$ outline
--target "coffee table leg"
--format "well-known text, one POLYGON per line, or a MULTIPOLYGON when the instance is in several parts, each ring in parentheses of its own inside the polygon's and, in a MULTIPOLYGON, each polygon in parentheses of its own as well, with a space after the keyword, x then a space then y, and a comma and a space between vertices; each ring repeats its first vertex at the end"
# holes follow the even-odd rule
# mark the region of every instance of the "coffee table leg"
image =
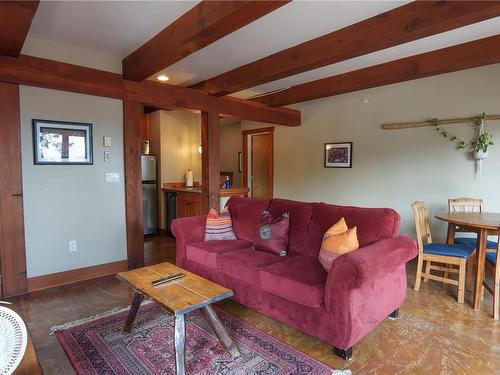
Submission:
POLYGON ((229 353, 234 357, 240 356, 240 352, 232 340, 227 333, 215 312, 211 306, 207 305, 203 309, 206 316, 214 330, 219 339, 226 347, 229 353))
POLYGON ((131 332, 132 327, 135 320, 136 315, 140 306, 140 305, 144 298, 143 294, 137 291, 134 291, 133 299, 132 302, 126 322, 123 328, 124 332, 131 332))
POLYGON ((185 320, 183 314, 175 315, 175 330, 174 339, 175 345, 176 367, 176 375, 185 375, 185 357, 184 353, 185 349, 185 320))

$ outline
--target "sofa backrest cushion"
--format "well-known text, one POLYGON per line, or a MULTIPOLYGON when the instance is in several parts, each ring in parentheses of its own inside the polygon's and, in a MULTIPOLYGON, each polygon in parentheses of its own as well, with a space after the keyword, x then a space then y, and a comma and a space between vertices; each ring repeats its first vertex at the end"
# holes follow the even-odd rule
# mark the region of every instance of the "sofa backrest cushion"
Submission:
POLYGON ((233 225, 233 229, 238 239, 253 242, 257 237, 260 226, 263 211, 269 208, 270 199, 258 199, 233 196, 228 201, 227 206, 231 214, 233 225))
POLYGON ((314 204, 283 199, 276 198, 271 201, 269 208, 270 214, 276 217, 288 211, 289 215, 289 226, 288 249, 288 255, 299 254, 304 254, 304 242, 311 217, 313 209, 313 205, 314 204))
POLYGON ((333 205, 322 203, 314 203, 312 215, 305 240, 304 248, 304 252, 311 255, 318 255, 325 232, 334 224, 344 217, 347 225, 350 228, 357 226, 357 234, 360 248, 382 239, 392 237, 398 234, 400 219, 400 215, 395 211, 388 208, 362 208, 358 207, 333 205))

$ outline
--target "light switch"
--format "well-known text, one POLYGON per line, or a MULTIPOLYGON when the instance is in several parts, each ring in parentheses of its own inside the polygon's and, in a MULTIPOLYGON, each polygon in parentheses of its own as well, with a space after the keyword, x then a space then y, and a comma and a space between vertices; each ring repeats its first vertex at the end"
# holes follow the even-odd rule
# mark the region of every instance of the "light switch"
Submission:
POLYGON ((120 182, 120 174, 115 172, 107 172, 106 175, 106 183, 113 183, 120 182))
POLYGON ((106 162, 110 162, 111 160, 111 156, 110 151, 104 151, 104 161, 106 162))
POLYGON ((103 140, 104 147, 111 147, 111 137, 107 136, 105 136, 104 135, 103 140))

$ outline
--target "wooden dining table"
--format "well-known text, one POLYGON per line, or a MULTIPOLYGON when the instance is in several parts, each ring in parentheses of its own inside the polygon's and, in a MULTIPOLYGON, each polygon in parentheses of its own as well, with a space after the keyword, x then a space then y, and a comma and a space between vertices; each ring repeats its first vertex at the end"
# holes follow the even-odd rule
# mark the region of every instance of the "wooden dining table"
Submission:
POLYGON ((487 241, 488 235, 498 235, 500 232, 500 213, 455 212, 451 212, 435 215, 435 218, 448 223, 447 244, 453 244, 455 239, 455 234, 457 226, 464 229, 477 233, 477 246, 476 253, 475 272, 476 276, 474 284, 473 297, 473 306, 475 310, 480 310, 481 304, 481 292, 484 275, 485 259, 487 248, 487 241))

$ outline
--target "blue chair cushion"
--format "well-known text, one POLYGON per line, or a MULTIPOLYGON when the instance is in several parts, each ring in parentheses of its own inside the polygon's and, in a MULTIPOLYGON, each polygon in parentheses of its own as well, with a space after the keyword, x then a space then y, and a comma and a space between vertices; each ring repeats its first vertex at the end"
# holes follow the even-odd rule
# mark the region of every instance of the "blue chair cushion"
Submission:
POLYGON ((464 245, 453 245, 437 243, 432 243, 430 244, 424 245, 424 253, 431 254, 456 257, 463 258, 468 258, 472 254, 475 249, 475 247, 464 245))
MULTIPOLYGON (((455 244, 470 246, 473 246, 475 249, 477 245, 477 241, 476 238, 455 238, 455 244)), ((487 241, 487 248, 490 249, 497 249, 498 244, 494 241, 487 241)))
POLYGON ((486 261, 490 262, 491 264, 496 265, 496 261, 497 253, 486 252, 486 261))

